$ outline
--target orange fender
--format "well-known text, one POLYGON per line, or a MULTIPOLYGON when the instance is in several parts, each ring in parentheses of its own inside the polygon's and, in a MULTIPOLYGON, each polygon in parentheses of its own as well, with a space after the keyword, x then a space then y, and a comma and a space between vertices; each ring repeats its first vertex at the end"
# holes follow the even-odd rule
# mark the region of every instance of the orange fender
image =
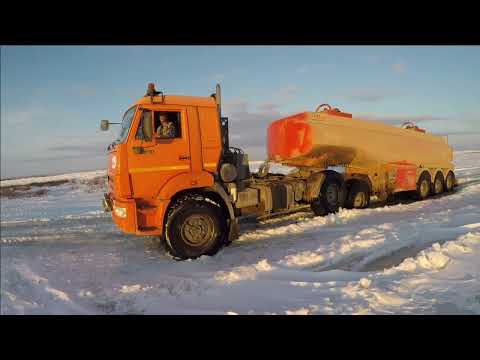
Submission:
POLYGON ((161 189, 157 195, 158 200, 166 200, 170 199, 177 193, 181 191, 196 188, 209 187, 214 185, 214 179, 213 175, 208 172, 203 171, 198 173, 182 173, 170 179, 161 189))

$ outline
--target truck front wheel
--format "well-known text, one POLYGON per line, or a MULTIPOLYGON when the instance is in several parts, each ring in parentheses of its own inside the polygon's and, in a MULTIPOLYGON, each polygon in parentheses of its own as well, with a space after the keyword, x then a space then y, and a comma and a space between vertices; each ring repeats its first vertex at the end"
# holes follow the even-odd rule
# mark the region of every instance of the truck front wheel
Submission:
POLYGON ((175 206, 168 217, 165 229, 165 240, 169 253, 173 256, 182 259, 193 259, 203 255, 214 255, 221 247, 225 243, 226 231, 226 222, 224 217, 221 212, 220 208, 206 201, 192 200, 186 200, 175 206))

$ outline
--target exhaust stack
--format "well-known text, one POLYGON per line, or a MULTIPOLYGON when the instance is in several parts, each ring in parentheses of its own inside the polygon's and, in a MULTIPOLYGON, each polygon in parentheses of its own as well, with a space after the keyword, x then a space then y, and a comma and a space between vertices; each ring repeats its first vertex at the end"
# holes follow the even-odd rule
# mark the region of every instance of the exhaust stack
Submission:
POLYGON ((215 98, 219 115, 221 119, 221 89, 220 84, 217 83, 216 87, 215 98))

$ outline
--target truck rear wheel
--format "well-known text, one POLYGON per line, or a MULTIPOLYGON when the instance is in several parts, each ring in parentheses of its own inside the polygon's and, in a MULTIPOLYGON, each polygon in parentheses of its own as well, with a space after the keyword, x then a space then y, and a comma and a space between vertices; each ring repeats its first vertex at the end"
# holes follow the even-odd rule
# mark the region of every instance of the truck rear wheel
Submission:
POLYGON ((328 174, 321 188, 319 196, 316 200, 312 202, 311 207, 312 211, 318 216, 323 216, 330 213, 334 213, 338 211, 340 207, 344 206, 345 196, 345 185, 342 180, 335 176, 330 176, 328 174))
POLYGON ((357 209, 361 209, 365 208, 369 206, 370 198, 370 190, 368 184, 362 181, 353 181, 348 192, 347 198, 345 202, 345 208, 350 209, 354 208, 357 209))
POLYGON ((182 259, 193 259, 203 255, 214 255, 221 247, 225 243, 226 233, 226 223, 225 218, 222 214, 219 207, 206 201, 190 200, 185 200, 175 207, 168 217, 165 229, 165 237, 167 249, 172 256, 182 259))
POLYGON ((445 183, 445 190, 448 192, 454 191, 453 190, 455 183, 455 176, 453 172, 451 171, 448 172, 445 183))
POLYGON ((416 194, 417 200, 422 200, 426 199, 429 195, 431 191, 431 178, 428 172, 423 172, 419 179, 417 183, 417 189, 416 194))
POLYGON ((435 177, 435 178, 432 189, 432 193, 433 195, 437 195, 443 192, 445 187, 444 182, 443 174, 440 172, 438 172, 435 177))

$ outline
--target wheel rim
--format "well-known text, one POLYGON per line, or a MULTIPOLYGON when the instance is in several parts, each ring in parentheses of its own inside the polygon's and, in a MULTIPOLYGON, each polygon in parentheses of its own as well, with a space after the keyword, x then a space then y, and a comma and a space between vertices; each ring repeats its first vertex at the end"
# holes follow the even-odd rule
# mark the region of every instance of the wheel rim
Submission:
POLYGON ((423 180, 420 187, 420 193, 422 197, 426 197, 428 194, 429 190, 429 186, 427 180, 423 180))
POLYGON ((441 193, 443 189, 443 185, 441 179, 439 178, 437 178, 435 182, 435 193, 437 194, 441 193))
POLYGON ((363 206, 365 201, 365 194, 362 192, 358 192, 355 197, 354 200, 354 208, 358 208, 363 206))
POLYGON ((181 228, 181 232, 182 236, 186 243, 192 246, 198 247, 206 244, 213 238, 214 230, 214 225, 213 221, 209 216, 197 214, 194 214, 187 218, 184 222, 181 228))
POLYGON ((325 197, 327 201, 330 205, 336 205, 338 198, 338 188, 336 184, 330 184, 327 188, 326 190, 325 197))

